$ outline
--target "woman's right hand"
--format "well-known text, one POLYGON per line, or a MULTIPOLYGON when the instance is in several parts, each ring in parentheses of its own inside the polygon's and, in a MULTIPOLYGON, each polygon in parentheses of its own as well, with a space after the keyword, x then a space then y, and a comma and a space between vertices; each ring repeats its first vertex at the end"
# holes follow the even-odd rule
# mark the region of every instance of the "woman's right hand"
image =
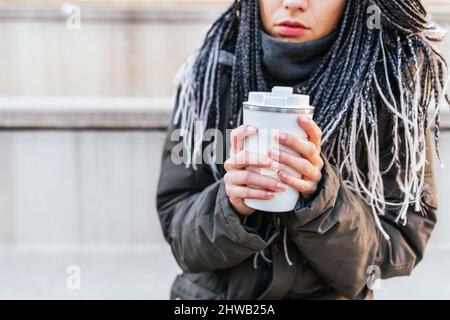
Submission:
POLYGON ((246 137, 252 136, 257 134, 257 127, 246 125, 242 125, 232 131, 230 135, 231 141, 231 145, 230 158, 225 161, 224 166, 226 173, 224 177, 226 192, 234 209, 240 214, 247 216, 253 214, 256 210, 245 205, 244 199, 256 199, 267 200, 271 199, 275 196, 275 192, 285 191, 287 186, 278 180, 273 178, 250 171, 245 168, 248 166, 263 168, 269 168, 277 172, 284 169, 284 165, 266 156, 244 151, 244 142, 246 137), (252 189, 249 185, 256 187, 252 189))

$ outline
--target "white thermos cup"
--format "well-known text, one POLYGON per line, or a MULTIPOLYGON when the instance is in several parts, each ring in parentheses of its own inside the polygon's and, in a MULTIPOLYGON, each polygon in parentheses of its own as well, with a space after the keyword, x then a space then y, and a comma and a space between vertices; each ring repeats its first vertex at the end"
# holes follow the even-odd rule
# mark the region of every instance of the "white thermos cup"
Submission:
MULTIPOLYGON (((269 148, 289 152, 298 156, 301 156, 289 148, 278 143, 275 139, 274 135, 278 132, 283 132, 295 135, 303 139, 308 139, 306 132, 298 125, 297 116, 303 116, 312 119, 314 111, 314 108, 310 106, 309 95, 294 94, 292 87, 274 87, 271 92, 250 92, 248 101, 243 103, 243 120, 245 124, 254 126, 258 128, 258 134, 251 137, 247 137, 245 141, 244 150, 247 151, 267 156, 269 148)), ((258 210, 272 212, 286 212, 294 209, 299 197, 299 192, 293 188, 289 186, 286 191, 276 192, 275 197, 269 200, 245 199, 244 202, 247 206, 258 210)), ((264 175, 270 176, 279 180, 278 174, 270 169, 248 166, 247 169, 264 175)), ((301 177, 293 168, 286 167, 286 173, 301 177)))

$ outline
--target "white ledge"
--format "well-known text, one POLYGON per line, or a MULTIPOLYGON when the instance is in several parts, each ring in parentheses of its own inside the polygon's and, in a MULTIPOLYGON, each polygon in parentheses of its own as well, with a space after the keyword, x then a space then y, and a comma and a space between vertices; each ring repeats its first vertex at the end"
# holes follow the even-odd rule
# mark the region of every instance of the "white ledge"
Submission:
MULTIPOLYGON (((175 23, 184 22, 199 23, 210 22, 219 15, 230 5, 231 1, 227 0, 215 1, 176 1, 166 2, 162 0, 146 2, 140 1, 106 1, 102 2, 74 1, 0 1, 0 18, 5 19, 21 19, 44 20, 65 19, 64 4, 69 3, 79 6, 81 10, 82 19, 109 20, 120 20, 130 22, 168 22, 175 23)), ((427 10, 441 22, 450 22, 450 4, 445 0, 431 0, 426 5, 427 10)))
MULTIPOLYGON (((94 97, 1 97, 0 102, 0 128, 6 128, 66 129, 139 129, 161 130, 167 128, 173 106, 173 98, 165 97, 157 98, 139 97, 135 98, 121 97, 108 98, 94 97)), ((447 105, 441 108, 441 129, 450 131, 450 109, 447 105)))
MULTIPOLYGON (((171 3, 157 2, 151 3, 115 2, 111 3, 67 1, 67 3, 73 4, 79 6, 82 20, 94 20, 98 21, 107 20, 114 20, 130 22, 159 22, 182 23, 186 22, 195 23, 199 23, 210 22, 224 11, 228 7, 229 3, 216 3, 212 2, 192 3, 171 3)), ((56 2, 38 3, 34 2, 16 3, 1 3, 0 10, 0 18, 7 19, 43 20, 66 19, 67 15, 65 7, 66 1, 56 2)))
POLYGON ((159 129, 167 127, 172 106, 172 98, 106 98, 54 97, 7 97, 1 97, 0 102, 0 128, 54 128, 77 129, 100 128, 123 129, 159 129))

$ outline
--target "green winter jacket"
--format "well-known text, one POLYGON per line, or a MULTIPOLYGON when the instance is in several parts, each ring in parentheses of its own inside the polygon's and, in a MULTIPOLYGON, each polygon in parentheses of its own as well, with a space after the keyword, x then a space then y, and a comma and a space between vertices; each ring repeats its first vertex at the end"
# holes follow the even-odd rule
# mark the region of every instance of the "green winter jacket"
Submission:
MULTIPOLYGON (((436 190, 429 139, 428 144, 426 178, 423 201, 427 206, 426 214, 416 213, 411 206, 406 227, 396 223, 397 212, 387 211, 385 215, 380 217, 384 228, 392 238, 388 242, 381 234, 375 224, 371 209, 343 183, 338 168, 332 165, 324 157, 323 177, 314 198, 306 203, 299 199, 296 209, 291 212, 278 214, 258 211, 247 219, 240 216, 233 208, 226 194, 223 178, 216 182, 207 164, 199 165, 197 172, 190 167, 174 164, 171 159, 172 148, 180 141, 171 141, 170 136, 175 127, 171 124, 168 130, 163 152, 157 195, 157 208, 164 236, 183 272, 175 278, 170 294, 171 299, 370 299, 373 293, 367 286, 370 271, 376 266, 382 279, 409 275, 422 258, 429 238, 436 222, 437 204, 436 190), (286 230, 286 249, 282 240, 286 230), (286 253, 293 264, 289 266, 286 253)), ((223 67, 220 126, 224 133, 229 115, 231 70, 230 59, 222 59, 223 67)), ((381 169, 387 168, 390 150, 389 121, 380 104, 379 122, 381 169)), ((394 187, 396 173, 395 166, 384 175, 386 200, 393 201, 400 200, 400 191, 394 187)), ((224 175, 223 165, 219 164, 219 172, 224 175)))

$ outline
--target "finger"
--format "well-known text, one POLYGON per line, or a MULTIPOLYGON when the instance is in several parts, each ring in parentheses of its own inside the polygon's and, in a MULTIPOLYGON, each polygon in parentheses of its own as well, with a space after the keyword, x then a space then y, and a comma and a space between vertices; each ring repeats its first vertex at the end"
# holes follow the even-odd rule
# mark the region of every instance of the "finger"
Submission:
POLYGON ((266 176, 259 174, 246 170, 234 170, 227 173, 224 177, 225 182, 231 184, 241 186, 250 186, 268 190, 281 192, 287 190, 288 186, 284 184, 277 179, 266 176))
POLYGON ((301 117, 300 115, 297 119, 298 124, 305 130, 308 136, 310 141, 313 142, 319 152, 320 152, 321 147, 322 131, 315 121, 306 117, 301 117))
POLYGON ((284 166, 283 165, 271 159, 270 157, 256 153, 255 153, 242 150, 237 153, 231 155, 229 159, 226 160, 224 164, 224 168, 226 171, 237 170, 242 169, 248 166, 253 166, 261 168, 269 168, 275 171, 283 170, 284 166))
POLYGON ((288 147, 295 151, 301 155, 315 165, 316 165, 321 161, 319 160, 320 156, 319 153, 314 143, 310 141, 303 139, 291 134, 279 132, 275 136, 279 143, 288 147))
POLYGON ((321 177, 321 172, 318 168, 313 165, 306 159, 300 157, 294 156, 288 153, 283 151, 279 151, 275 149, 269 149, 269 156, 273 159, 280 162, 280 163, 285 164, 293 169, 310 180, 315 181, 320 181, 321 177))
POLYGON ((247 136, 251 136, 257 134, 257 128, 253 126, 249 125, 242 125, 230 132, 231 146, 231 151, 235 153, 242 150, 244 146, 244 141, 247 136))
POLYGON ((312 181, 305 180, 288 174, 284 171, 280 171, 279 174, 280 179, 286 184, 291 186, 303 194, 313 194, 317 189, 317 183, 312 181))
POLYGON ((265 200, 272 199, 275 195, 275 193, 270 191, 265 190, 261 190, 248 187, 239 186, 229 184, 231 185, 227 185, 227 194, 230 199, 258 199, 265 200))

